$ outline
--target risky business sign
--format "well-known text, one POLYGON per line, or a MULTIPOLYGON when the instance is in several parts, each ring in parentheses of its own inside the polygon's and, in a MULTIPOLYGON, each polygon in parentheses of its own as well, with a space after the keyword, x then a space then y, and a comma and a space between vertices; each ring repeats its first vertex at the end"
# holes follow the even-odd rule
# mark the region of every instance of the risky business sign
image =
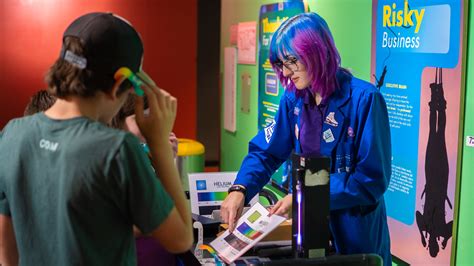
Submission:
POLYGON ((372 72, 376 86, 384 96, 387 106, 390 121, 392 148, 392 174, 388 190, 385 195, 392 245, 392 253, 408 263, 429 265, 434 263, 449 264, 451 247, 457 169, 461 96, 462 87, 461 82, 462 66, 464 19, 462 1, 430 0, 374 0, 373 5, 372 60, 372 72))

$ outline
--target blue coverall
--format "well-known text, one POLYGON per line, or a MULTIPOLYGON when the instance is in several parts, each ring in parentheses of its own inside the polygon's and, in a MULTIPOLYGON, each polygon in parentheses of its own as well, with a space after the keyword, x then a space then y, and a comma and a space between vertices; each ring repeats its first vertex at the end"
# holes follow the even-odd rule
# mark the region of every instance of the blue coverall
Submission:
MULTIPOLYGON (((384 265, 391 265, 390 242, 385 205, 383 196, 388 186, 391 174, 391 140, 387 109, 383 96, 372 84, 348 75, 338 75, 339 88, 330 96, 321 133, 321 154, 331 158, 330 192, 330 229, 333 236, 336 250, 339 254, 378 253, 384 260, 384 265)), ((293 151, 300 154, 299 131, 300 115, 303 99, 292 92, 286 91, 280 101, 279 107, 274 123, 261 130, 249 143, 249 152, 243 162, 234 183, 247 187, 246 202, 256 195, 269 180, 271 176, 293 151)))

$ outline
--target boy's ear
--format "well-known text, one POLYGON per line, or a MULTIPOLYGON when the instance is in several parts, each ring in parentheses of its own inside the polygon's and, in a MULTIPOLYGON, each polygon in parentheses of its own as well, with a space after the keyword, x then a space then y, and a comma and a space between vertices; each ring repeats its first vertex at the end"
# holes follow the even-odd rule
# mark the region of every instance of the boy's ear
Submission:
POLYGON ((106 93, 109 99, 114 100, 118 98, 118 94, 120 87, 120 86, 126 79, 127 78, 122 76, 120 79, 116 80, 112 88, 109 92, 106 93))

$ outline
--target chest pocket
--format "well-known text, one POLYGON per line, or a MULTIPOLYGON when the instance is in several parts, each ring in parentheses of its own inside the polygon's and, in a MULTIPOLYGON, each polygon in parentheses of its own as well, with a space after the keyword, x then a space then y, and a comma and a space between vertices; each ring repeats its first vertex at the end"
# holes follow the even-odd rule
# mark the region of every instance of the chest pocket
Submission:
POLYGON ((334 169, 336 173, 340 173, 349 172, 353 171, 354 165, 354 143, 351 141, 347 142, 342 142, 338 144, 336 149, 335 164, 335 169, 334 169))

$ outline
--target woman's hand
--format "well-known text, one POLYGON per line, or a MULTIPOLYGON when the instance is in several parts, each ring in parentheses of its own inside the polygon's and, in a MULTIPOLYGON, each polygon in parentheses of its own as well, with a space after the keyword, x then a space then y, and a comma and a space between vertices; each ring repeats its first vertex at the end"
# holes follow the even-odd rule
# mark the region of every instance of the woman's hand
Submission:
POLYGON ((287 217, 291 216, 292 204, 292 194, 289 194, 276 203, 270 211, 269 215, 271 215, 275 214, 287 217))
POLYGON ((243 193, 237 191, 229 193, 229 194, 224 201, 221 206, 221 218, 223 222, 229 224, 229 231, 232 232, 235 227, 235 223, 242 214, 245 198, 243 193))

